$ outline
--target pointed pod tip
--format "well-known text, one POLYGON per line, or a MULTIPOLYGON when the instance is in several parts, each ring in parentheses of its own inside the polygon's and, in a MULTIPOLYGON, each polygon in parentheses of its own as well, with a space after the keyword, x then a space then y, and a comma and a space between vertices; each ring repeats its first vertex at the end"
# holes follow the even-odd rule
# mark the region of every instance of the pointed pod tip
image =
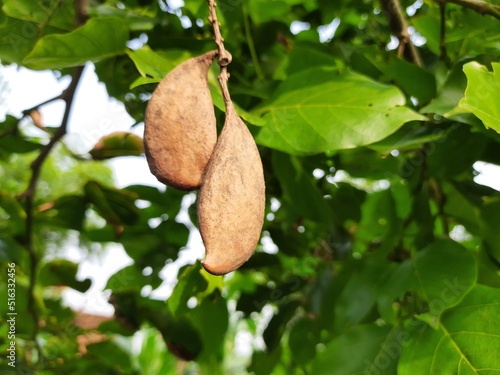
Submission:
POLYGON ((217 257, 215 258, 207 254, 206 258, 201 262, 202 265, 205 270, 212 275, 221 276, 225 275, 231 272, 236 270, 241 264, 236 265, 226 259, 223 259, 223 257, 217 257))

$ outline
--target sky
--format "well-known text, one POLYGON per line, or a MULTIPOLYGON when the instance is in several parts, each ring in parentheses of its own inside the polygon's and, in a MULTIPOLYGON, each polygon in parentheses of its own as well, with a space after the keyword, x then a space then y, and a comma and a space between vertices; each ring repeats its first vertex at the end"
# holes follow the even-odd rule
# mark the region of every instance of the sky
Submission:
MULTIPOLYGON (((130 129, 135 122, 126 112, 121 103, 108 97, 104 84, 98 82, 93 64, 89 63, 86 67, 77 92, 73 110, 69 122, 69 131, 66 141, 75 148, 77 152, 85 153, 103 136, 116 131, 131 131, 142 137, 144 128, 140 125, 130 129)), ((68 259, 80 263, 78 279, 92 278, 92 288, 84 294, 68 289, 64 295, 65 302, 74 309, 96 314, 112 315, 114 309, 106 301, 109 295, 103 290, 109 277, 120 269, 133 263, 120 245, 116 244, 108 246, 106 252, 98 255, 84 255, 76 246, 65 249, 62 255, 68 259)), ((8 90, 4 103, 0 103, 0 121, 7 113, 20 117, 22 111, 61 93, 69 83, 69 76, 58 81, 50 71, 36 72, 14 66, 0 66, 0 74, 8 84, 8 90)), ((177 261, 166 266, 160 274, 164 281, 158 289, 153 291, 145 287, 142 295, 163 300, 167 298, 176 282, 176 277, 179 267, 202 258, 204 254, 203 245, 199 233, 189 221, 187 212, 176 217, 178 221, 184 222, 192 229, 188 248, 181 251, 177 261)), ((145 157, 120 157, 107 162, 113 170, 115 182, 118 187, 124 187, 133 184, 142 184, 164 188, 149 171, 145 157)), ((478 161, 474 166, 478 173, 475 179, 477 183, 490 186, 500 191, 500 167, 478 161)), ((55 102, 40 109, 45 124, 55 126, 60 124, 64 107, 63 102, 55 102)), ((194 201, 194 195, 188 195, 184 204, 188 205, 194 201)))

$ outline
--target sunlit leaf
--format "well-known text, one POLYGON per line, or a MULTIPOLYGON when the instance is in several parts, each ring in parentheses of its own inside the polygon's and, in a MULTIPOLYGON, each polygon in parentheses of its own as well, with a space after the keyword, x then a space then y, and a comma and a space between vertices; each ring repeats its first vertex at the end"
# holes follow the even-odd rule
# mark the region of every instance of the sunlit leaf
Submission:
POLYGON ((459 106, 471 112, 482 120, 485 126, 493 129, 500 133, 500 107, 498 104, 498 97, 500 90, 500 63, 492 63, 493 72, 488 71, 486 67, 476 62, 469 62, 462 67, 467 76, 468 82, 464 97, 460 102, 459 106))
POLYGON ((406 122, 426 119, 404 106, 405 98, 397 88, 381 84, 358 74, 350 72, 338 75, 325 67, 301 72, 290 77, 278 87, 274 99, 254 112, 263 115, 267 123, 257 136, 257 143, 293 154, 313 154, 329 150, 348 149, 379 141, 395 131, 406 122))

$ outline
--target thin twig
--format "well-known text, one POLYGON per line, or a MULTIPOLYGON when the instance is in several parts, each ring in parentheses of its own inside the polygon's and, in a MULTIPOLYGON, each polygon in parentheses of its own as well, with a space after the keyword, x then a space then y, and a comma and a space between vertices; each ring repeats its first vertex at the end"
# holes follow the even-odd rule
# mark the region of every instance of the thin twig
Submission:
POLYGON ((400 43, 398 51, 398 55, 406 57, 405 59, 419 66, 422 66, 422 61, 419 53, 412 41, 408 32, 408 25, 401 7, 399 0, 381 0, 382 7, 388 19, 392 32, 398 39, 400 43))
POLYGON ((25 117, 29 116, 32 111, 34 110, 38 110, 39 108, 44 106, 52 102, 63 99, 63 93, 60 94, 47 100, 32 107, 23 111, 23 116, 25 117))
POLYGON ((487 14, 492 16, 500 20, 500 6, 496 5, 480 0, 447 0, 447 1, 461 6, 475 11, 476 12, 483 15, 487 14))
POLYGON ((224 40, 222 36, 219 28, 220 24, 217 19, 216 9, 216 4, 214 0, 207 0, 209 9, 209 14, 208 21, 212 24, 214 32, 214 39, 218 49, 218 63, 221 69, 218 79, 221 89, 222 95, 227 109, 228 104, 231 103, 231 100, 227 84, 229 77, 227 70, 227 65, 231 63, 232 57, 230 53, 225 49, 224 44, 224 40))

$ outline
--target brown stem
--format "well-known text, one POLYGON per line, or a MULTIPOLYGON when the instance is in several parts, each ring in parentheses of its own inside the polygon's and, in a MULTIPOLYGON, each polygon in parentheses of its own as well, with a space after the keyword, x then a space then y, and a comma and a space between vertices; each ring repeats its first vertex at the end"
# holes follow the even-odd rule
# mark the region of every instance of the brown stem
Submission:
POLYGON ((380 0, 382 8, 387 16, 392 32, 398 39, 400 43, 398 50, 398 55, 403 56, 407 60, 419 66, 423 66, 420 55, 418 51, 412 42, 408 30, 408 25, 401 7, 399 0, 380 0))
POLYGON ((227 66, 232 62, 232 57, 230 53, 225 49, 224 44, 224 40, 221 34, 220 29, 220 24, 218 21, 216 11, 216 4, 214 0, 207 0, 209 9, 209 15, 208 20, 212 25, 214 32, 214 39, 218 49, 218 63, 221 69, 218 79, 221 88, 222 94, 226 107, 231 101, 231 100, 227 84, 230 75, 227 71, 227 66))
POLYGON ((461 6, 475 11, 476 12, 483 15, 486 14, 490 15, 500 20, 500 6, 496 5, 480 0, 447 0, 447 1, 461 6))

